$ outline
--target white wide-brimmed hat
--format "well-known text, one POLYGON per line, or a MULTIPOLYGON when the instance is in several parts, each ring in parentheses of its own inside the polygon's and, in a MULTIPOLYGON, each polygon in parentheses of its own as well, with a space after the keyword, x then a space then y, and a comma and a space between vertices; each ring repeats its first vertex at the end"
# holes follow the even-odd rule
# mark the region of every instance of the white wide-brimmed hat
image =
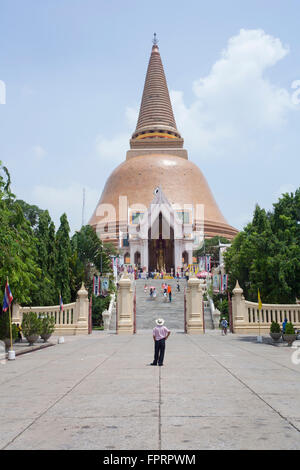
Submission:
POLYGON ((164 323, 164 319, 160 318, 156 320, 156 324, 159 326, 162 326, 164 323))

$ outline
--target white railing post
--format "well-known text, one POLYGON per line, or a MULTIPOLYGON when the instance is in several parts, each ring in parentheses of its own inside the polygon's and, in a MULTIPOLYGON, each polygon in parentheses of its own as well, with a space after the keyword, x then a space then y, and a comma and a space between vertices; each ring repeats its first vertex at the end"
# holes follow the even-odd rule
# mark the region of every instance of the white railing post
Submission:
POLYGON ((203 294, 200 280, 192 274, 187 284, 186 295, 186 332, 189 334, 196 334, 203 333, 203 314, 204 316, 203 307, 203 294))
POLYGON ((126 270, 119 282, 118 297, 117 301, 118 305, 117 313, 118 311, 117 322, 117 334, 133 334, 134 330, 133 311, 133 297, 132 282, 129 277, 126 270))
POLYGON ((14 303, 12 307, 12 323, 18 324, 17 323, 21 325, 22 321, 22 310, 20 305, 16 303, 14 303))
POLYGON ((247 317, 246 319, 247 313, 245 303, 245 299, 243 295, 243 289, 239 286, 238 279, 236 285, 232 292, 233 292, 232 303, 232 315, 233 327, 234 331, 238 333, 240 328, 241 329, 246 326, 247 321, 247 317))
POLYGON ((89 306, 88 292, 85 288, 83 281, 80 289, 77 294, 76 304, 75 308, 76 314, 76 325, 75 334, 77 335, 88 334, 88 328, 89 306))

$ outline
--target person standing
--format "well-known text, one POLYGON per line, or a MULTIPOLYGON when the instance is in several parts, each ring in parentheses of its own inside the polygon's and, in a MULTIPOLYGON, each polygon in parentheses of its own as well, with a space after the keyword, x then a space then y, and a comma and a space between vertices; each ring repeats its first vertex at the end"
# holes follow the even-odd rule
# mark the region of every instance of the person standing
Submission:
POLYGON ((289 319, 285 318, 283 323, 282 324, 282 332, 285 333, 286 323, 287 325, 288 320, 289 319))
POLYGON ((159 366, 163 366, 163 363, 165 351, 165 342, 171 333, 169 329, 164 326, 164 319, 160 318, 156 320, 156 324, 157 326, 153 329, 154 351, 154 359, 152 363, 149 365, 155 366, 158 364, 159 366))
POLYGON ((20 326, 18 322, 17 324, 17 328, 18 338, 18 342, 22 342, 22 329, 21 324, 20 326))
POLYGON ((172 292, 171 287, 169 284, 167 290, 168 291, 169 299, 170 303, 172 299, 172 292))
POLYGON ((228 322, 227 321, 225 317, 224 317, 221 322, 222 330, 222 335, 227 335, 228 322))

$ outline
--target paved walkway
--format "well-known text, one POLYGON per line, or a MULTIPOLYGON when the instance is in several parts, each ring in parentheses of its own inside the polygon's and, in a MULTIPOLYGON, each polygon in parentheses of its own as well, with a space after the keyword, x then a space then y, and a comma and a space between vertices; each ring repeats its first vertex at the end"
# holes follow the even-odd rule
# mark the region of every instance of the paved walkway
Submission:
POLYGON ((65 337, 66 343, 21 356, 14 361, 0 364, 0 396, 1 410, 0 449, 163 449, 300 449, 300 366, 293 365, 290 358, 293 349, 254 343, 249 336, 239 337, 233 334, 223 338, 217 330, 204 335, 190 336, 174 331, 168 340, 164 367, 151 367, 153 344, 150 331, 144 330, 136 335, 122 336, 104 332, 94 332, 91 336, 77 337, 65 337))

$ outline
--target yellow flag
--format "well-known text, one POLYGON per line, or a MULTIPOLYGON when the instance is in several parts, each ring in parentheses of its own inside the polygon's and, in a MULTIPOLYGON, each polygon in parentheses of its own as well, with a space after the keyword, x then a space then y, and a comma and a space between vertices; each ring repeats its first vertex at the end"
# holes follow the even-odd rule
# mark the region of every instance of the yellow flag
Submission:
POLYGON ((262 308, 262 304, 260 294, 259 288, 258 290, 258 309, 261 310, 262 308))

